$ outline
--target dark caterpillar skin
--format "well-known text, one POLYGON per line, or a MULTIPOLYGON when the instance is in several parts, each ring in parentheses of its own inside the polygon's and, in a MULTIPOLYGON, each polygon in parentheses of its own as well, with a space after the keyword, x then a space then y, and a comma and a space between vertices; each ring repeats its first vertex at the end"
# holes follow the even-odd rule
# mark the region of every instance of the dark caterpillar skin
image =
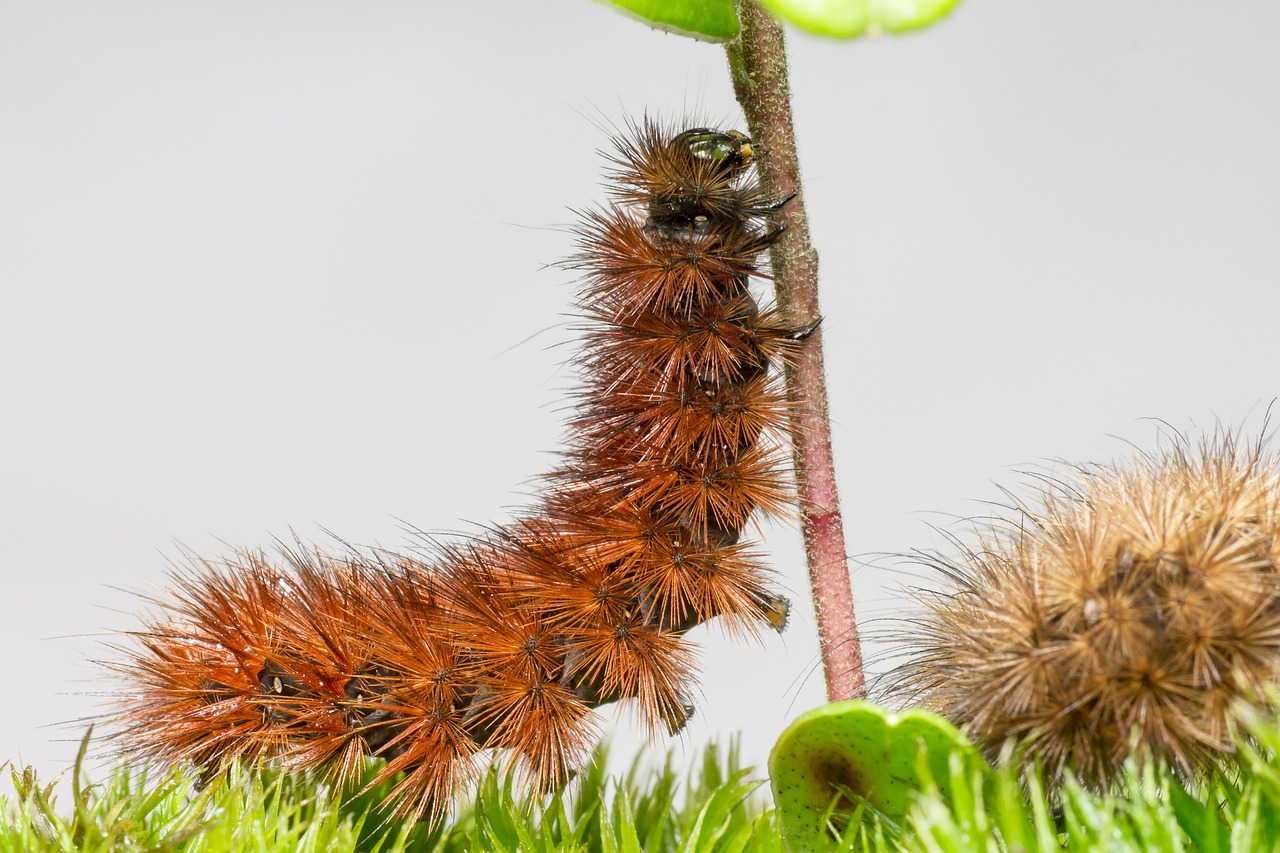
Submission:
POLYGON ((700 127, 675 132, 647 120, 617 139, 609 176, 613 203, 582 218, 579 255, 569 263, 584 275, 579 305, 587 334, 577 364, 582 380, 562 465, 547 478, 539 507, 482 537, 437 547, 431 556, 286 551, 277 559, 246 551, 216 563, 201 562, 174 576, 174 589, 113 668, 131 683, 114 718, 124 752, 166 763, 191 763, 213 774, 235 761, 281 760, 291 766, 322 769, 343 785, 356 778, 369 754, 387 759, 377 782, 403 772, 391 796, 398 811, 413 818, 438 817, 476 770, 481 751, 499 749, 523 764, 532 785, 543 789, 564 782, 583 759, 597 734, 591 710, 610 701, 633 700, 648 725, 678 732, 692 712, 693 655, 684 634, 714 617, 742 635, 785 626, 788 602, 769 589, 768 573, 742 533, 753 512, 783 513, 791 500, 782 442, 792 413, 777 372, 799 335, 772 311, 759 306, 749 290, 762 254, 777 235, 765 222, 787 200, 771 198, 755 178, 753 143, 741 133, 700 127))

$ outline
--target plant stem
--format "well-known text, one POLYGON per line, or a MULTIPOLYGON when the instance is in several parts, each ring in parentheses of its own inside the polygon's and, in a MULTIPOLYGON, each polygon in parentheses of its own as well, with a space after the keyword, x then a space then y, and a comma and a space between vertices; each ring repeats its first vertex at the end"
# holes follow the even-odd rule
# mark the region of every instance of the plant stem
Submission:
MULTIPOLYGON (((828 696, 831 701, 864 696, 865 680, 832 454, 821 326, 805 339, 786 371, 788 393, 796 408, 792 434, 800 512, 828 696)), ((784 39, 781 26, 752 0, 739 0, 738 11, 742 29, 738 39, 726 46, 736 96, 745 113, 750 137, 759 144, 762 178, 777 199, 794 194, 776 218, 786 228, 770 249, 778 308, 801 329, 819 320, 817 252, 812 247, 797 158, 784 39)))

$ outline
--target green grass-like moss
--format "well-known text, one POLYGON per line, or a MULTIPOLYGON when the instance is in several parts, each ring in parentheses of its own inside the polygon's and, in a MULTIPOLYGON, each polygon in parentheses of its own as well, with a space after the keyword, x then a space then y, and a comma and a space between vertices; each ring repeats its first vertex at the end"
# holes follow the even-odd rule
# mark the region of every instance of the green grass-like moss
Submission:
MULTIPOLYGON (((603 747, 565 793, 534 799, 522 793, 518 780, 494 769, 482 777, 473 794, 441 827, 392 821, 378 805, 385 789, 345 796, 311 776, 274 770, 236 771, 203 787, 191 773, 174 770, 157 776, 129 766, 117 767, 104 782, 74 784, 70 802, 55 801, 52 785, 41 785, 30 772, 9 767, 16 794, 0 803, 0 852, 101 851, 255 851, 259 853, 459 851, 614 853, 771 853, 786 850, 761 774, 740 766, 736 749, 712 745, 687 773, 674 767, 670 756, 658 767, 639 760, 620 778, 606 775, 603 747)), ((933 853, 974 853, 990 851, 1248 851, 1280 849, 1280 728, 1271 720, 1250 722, 1252 738, 1241 746, 1239 766, 1196 784, 1187 784, 1157 762, 1125 764, 1119 793, 1098 794, 1067 778, 1054 798, 1037 777, 1022 779, 1009 770, 975 771, 971 762, 951 761, 950 797, 941 793, 945 786, 926 784, 903 819, 893 822, 866 808, 830 849, 874 853, 903 850, 933 853)))

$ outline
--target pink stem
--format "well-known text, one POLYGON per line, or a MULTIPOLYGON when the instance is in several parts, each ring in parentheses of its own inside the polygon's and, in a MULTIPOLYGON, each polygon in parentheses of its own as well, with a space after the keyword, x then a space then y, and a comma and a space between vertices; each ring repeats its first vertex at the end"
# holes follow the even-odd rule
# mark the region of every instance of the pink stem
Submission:
MULTIPOLYGON (((803 531, 829 701, 865 696, 865 680, 832 454, 821 326, 804 341, 786 375, 789 393, 798 410, 793 429, 793 447, 803 531)), ((777 198, 795 195, 776 217, 785 230, 772 247, 772 266, 779 308, 800 328, 820 320, 818 296, 818 256, 812 246, 796 151, 784 39, 781 26, 752 0, 741 0, 738 10, 742 28, 739 38, 726 47, 736 95, 745 113, 751 138, 760 145, 763 179, 777 198)))

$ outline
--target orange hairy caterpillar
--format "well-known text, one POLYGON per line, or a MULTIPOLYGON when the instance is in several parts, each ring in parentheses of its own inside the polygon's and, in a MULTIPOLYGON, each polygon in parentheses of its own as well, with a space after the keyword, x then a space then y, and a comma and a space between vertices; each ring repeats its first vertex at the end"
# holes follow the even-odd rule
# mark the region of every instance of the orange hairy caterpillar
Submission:
POLYGON ((1159 756, 1191 778, 1211 770, 1234 752, 1237 705, 1268 700, 1280 670, 1280 458, 1257 445, 1243 448, 1230 433, 1205 440, 1198 450, 1179 438, 1164 454, 1141 457, 1131 465, 1081 467, 1073 484, 1048 480, 1033 504, 1021 507, 1022 521, 982 531, 979 544, 957 561, 938 556, 931 562, 950 580, 950 593, 923 597, 926 612, 910 641, 914 659, 892 676, 894 691, 967 726, 970 737, 994 760, 1010 737, 1021 741, 1023 761, 1036 761, 1055 779, 1069 767, 1080 780, 1107 788, 1130 753, 1159 756))
POLYGON ((612 204, 583 217, 574 267, 583 273, 580 307, 587 325, 584 351, 576 360, 583 377, 562 466, 548 477, 537 508, 480 538, 440 547, 432 557, 287 550, 279 562, 248 552, 184 571, 117 668, 134 686, 115 717, 126 753, 216 772, 237 760, 278 760, 350 783, 370 755, 387 759, 374 785, 403 772, 390 797, 400 814, 438 817, 487 749, 501 750, 522 763, 533 786, 544 789, 565 781, 587 753, 595 733, 592 708, 630 699, 648 725, 678 732, 688 720, 694 667, 686 631, 717 616, 738 634, 784 626, 788 604, 771 590, 760 557, 739 537, 753 512, 779 513, 789 502, 789 478, 780 445, 792 412, 776 370, 801 336, 773 312, 758 305, 749 290, 762 254, 778 234, 763 222, 788 200, 771 198, 754 176, 754 146, 742 133, 702 128, 674 131, 647 120, 616 140, 611 164, 612 204))

